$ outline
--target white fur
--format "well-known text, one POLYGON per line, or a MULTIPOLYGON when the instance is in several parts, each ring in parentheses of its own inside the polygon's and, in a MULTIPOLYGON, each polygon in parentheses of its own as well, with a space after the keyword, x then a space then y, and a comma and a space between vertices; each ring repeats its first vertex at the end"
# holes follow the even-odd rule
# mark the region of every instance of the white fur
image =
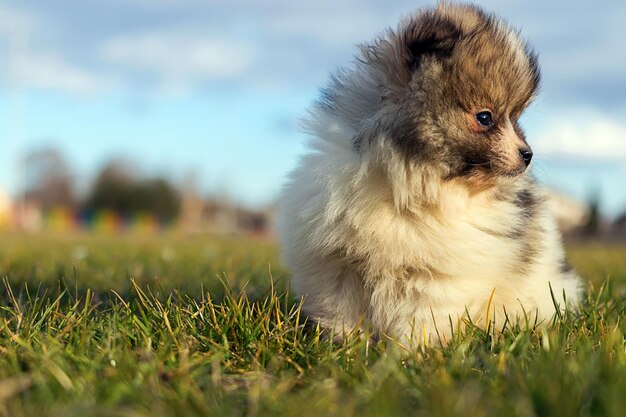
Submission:
POLYGON ((293 272, 293 284, 297 293, 305 296, 305 309, 325 326, 349 330, 365 319, 375 327, 392 336, 407 340, 415 330, 433 335, 435 323, 440 336, 450 336, 450 318, 454 325, 468 311, 475 322, 484 322, 491 293, 495 290, 491 308, 497 324, 503 322, 505 309, 511 319, 526 311, 530 317, 537 313, 540 320, 548 318, 555 312, 549 284, 558 302, 563 306, 562 293, 566 293, 569 301, 576 302, 579 292, 577 279, 560 275, 558 260, 562 258, 561 242, 553 221, 546 211, 540 220, 546 231, 542 251, 530 272, 517 274, 508 270, 514 254, 521 250, 515 241, 496 237, 481 230, 500 230, 506 225, 519 220, 516 206, 509 203, 495 201, 489 193, 471 198, 461 185, 443 184, 439 190, 440 204, 427 208, 411 207, 410 211, 398 210, 395 200, 404 200, 410 197, 395 195, 389 176, 371 159, 361 161, 349 145, 320 137, 313 141, 316 151, 307 156, 292 174, 281 201, 279 216, 279 230, 286 262, 293 272))

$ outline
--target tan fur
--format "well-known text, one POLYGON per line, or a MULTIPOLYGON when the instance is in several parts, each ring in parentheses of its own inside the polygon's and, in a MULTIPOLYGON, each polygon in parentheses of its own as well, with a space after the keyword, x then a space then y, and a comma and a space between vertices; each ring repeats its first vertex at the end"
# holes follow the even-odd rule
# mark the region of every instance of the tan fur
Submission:
POLYGON ((415 345, 438 335, 445 340, 466 313, 478 324, 488 319, 502 325, 507 314, 510 321, 525 315, 545 321, 555 313, 550 286, 561 309, 568 303, 578 302, 580 282, 576 274, 567 268, 559 234, 544 202, 542 191, 525 169, 518 150, 527 145, 517 119, 536 91, 538 76, 533 57, 513 30, 475 7, 447 4, 412 16, 371 44, 361 46, 362 55, 351 68, 338 74, 306 122, 311 136, 310 151, 291 174, 280 201, 278 226, 285 260, 293 273, 294 290, 305 298, 305 310, 315 322, 338 331, 367 326, 376 331, 415 345), (491 105, 498 124, 489 132, 474 124, 474 113, 491 105), (485 158, 485 162, 474 163, 472 158, 485 158))

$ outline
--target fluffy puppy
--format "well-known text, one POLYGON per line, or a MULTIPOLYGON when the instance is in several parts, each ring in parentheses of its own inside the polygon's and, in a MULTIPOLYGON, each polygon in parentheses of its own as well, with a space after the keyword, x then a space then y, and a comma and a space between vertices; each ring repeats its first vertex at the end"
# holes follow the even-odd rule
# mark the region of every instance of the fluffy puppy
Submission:
POLYGON ((352 65, 334 75, 305 122, 312 139, 309 152, 290 175, 280 200, 278 225, 285 261, 293 273, 293 287, 304 299, 305 312, 323 327, 340 332, 369 325, 378 335, 385 334, 410 344, 438 337, 445 341, 456 326, 468 318, 482 324, 490 320, 496 325, 518 318, 545 321, 559 309, 578 302, 581 281, 567 264, 560 237, 542 191, 527 170, 533 156, 518 120, 536 93, 540 77, 536 56, 511 27, 475 6, 446 4, 419 12, 402 21, 396 30, 387 30, 376 40, 363 46, 352 65))

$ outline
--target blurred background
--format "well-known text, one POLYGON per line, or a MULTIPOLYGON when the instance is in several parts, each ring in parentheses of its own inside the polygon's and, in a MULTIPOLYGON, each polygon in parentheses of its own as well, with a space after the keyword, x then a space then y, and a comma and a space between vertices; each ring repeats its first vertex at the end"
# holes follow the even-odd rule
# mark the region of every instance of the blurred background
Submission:
MULTIPOLYGON (((80 0, 2 0, 0 10, 0 228, 32 231, 51 230, 137 231, 151 233, 173 228, 195 233, 254 234, 271 238, 273 205, 284 178, 305 150, 306 137, 298 130, 298 122, 332 70, 351 61, 356 44, 370 40, 387 26, 395 26, 403 15, 434 2, 412 1, 332 1, 80 0)), ((543 72, 542 93, 524 117, 523 124, 535 153, 534 172, 551 194, 551 204, 565 233, 572 237, 626 238, 626 2, 614 0, 605 2, 519 0, 477 2, 509 20, 538 51, 543 72)))

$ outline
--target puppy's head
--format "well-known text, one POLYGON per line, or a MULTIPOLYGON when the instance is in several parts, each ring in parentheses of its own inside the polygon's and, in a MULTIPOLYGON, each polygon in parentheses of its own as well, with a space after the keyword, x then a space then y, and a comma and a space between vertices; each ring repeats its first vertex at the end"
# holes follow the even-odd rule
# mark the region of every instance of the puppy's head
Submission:
POLYGON ((443 5, 436 9, 422 12, 404 21, 396 31, 389 31, 374 44, 363 47, 364 60, 374 68, 380 83, 383 111, 389 134, 399 149, 409 157, 422 163, 431 163, 441 165, 446 179, 459 179, 471 186, 482 188, 495 184, 500 178, 520 176, 530 163, 532 153, 519 124, 520 116, 535 94, 539 83, 539 71, 534 53, 518 38, 517 33, 492 16, 473 6, 459 5, 443 5))

